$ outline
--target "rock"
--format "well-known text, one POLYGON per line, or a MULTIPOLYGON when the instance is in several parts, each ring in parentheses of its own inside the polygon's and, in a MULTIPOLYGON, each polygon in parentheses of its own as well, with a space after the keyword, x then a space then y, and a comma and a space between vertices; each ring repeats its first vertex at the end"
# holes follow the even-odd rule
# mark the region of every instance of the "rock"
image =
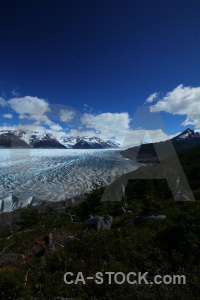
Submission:
POLYGON ((109 215, 102 215, 104 216, 100 216, 92 217, 90 218, 85 221, 84 221, 83 225, 83 229, 91 230, 92 229, 99 231, 100 230, 109 230, 111 228, 112 220, 113 220, 111 216, 109 215))
POLYGON ((55 250, 52 248, 54 248, 52 237, 52 233, 48 234, 50 235, 45 235, 42 240, 41 242, 37 240, 35 242, 36 246, 33 249, 34 256, 39 257, 43 256, 47 251, 48 250, 50 249, 55 250))
POLYGON ((124 221, 124 225, 126 225, 130 223, 141 222, 152 220, 164 220, 166 219, 166 215, 160 214, 162 215, 156 215, 158 216, 153 215, 149 216, 136 216, 135 218, 129 219, 124 221))

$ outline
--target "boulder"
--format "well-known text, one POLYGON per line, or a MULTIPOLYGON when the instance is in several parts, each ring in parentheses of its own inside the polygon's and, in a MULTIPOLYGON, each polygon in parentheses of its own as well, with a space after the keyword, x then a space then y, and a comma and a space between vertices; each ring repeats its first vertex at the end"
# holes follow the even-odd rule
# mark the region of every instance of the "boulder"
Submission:
POLYGON ((109 230, 111 227, 112 221, 112 217, 109 215, 105 215, 101 216, 98 216, 92 217, 83 222, 83 227, 84 231, 85 229, 89 230, 93 229, 98 231, 101 230, 109 230))
POLYGON ((164 220, 168 217, 165 215, 161 214, 156 216, 155 215, 147 216, 136 216, 135 218, 129 219, 124 221, 124 225, 126 225, 130 223, 135 223, 136 221, 136 223, 140 222, 144 222, 152 220, 164 220))
POLYGON ((39 257, 43 256, 47 251, 47 250, 51 249, 54 250, 52 237, 52 233, 48 234, 50 235, 45 235, 42 240, 43 241, 40 241, 36 240, 35 243, 36 244, 33 248, 33 252, 34 256, 39 257))

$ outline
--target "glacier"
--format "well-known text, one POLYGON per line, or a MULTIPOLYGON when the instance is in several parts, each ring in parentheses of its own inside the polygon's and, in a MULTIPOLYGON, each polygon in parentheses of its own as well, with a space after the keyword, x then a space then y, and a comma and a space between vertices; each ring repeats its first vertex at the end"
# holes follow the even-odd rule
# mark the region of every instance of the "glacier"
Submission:
POLYGON ((97 185, 106 185, 111 183, 119 176, 123 174, 137 169, 140 164, 122 157, 119 152, 119 149, 68 149, 0 149, 0 212, 8 212, 26 206, 29 204, 38 205, 45 202, 54 201, 61 201, 83 194, 92 190, 97 185))

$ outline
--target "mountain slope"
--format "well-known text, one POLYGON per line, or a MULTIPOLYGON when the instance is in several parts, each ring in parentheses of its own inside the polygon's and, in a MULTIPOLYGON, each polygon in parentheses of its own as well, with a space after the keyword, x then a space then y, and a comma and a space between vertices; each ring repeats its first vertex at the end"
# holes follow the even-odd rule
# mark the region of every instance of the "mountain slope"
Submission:
POLYGON ((189 128, 188 128, 180 134, 171 139, 173 143, 174 142, 179 142, 188 141, 192 141, 196 139, 199 139, 200 138, 200 134, 199 132, 195 132, 195 131, 189 128))
POLYGON ((33 143, 33 148, 53 148, 62 149, 66 149, 66 146, 63 145, 59 143, 56 139, 52 138, 48 138, 50 139, 39 140, 33 143))
POLYGON ((112 141, 105 141, 97 137, 90 137, 92 138, 87 137, 83 137, 72 147, 75 149, 97 149, 114 148, 118 148, 119 146, 115 143, 112 141))
POLYGON ((118 148, 119 146, 119 144, 118 144, 113 141, 109 140, 105 141, 97 137, 93 136, 94 137, 82 136, 84 137, 76 136, 78 137, 73 137, 61 139, 59 139, 59 142, 64 145, 68 148, 79 149, 99 149, 114 148, 118 148))
POLYGON ((1 134, 0 137, 0 148, 30 148, 30 146, 24 141, 13 135, 7 135, 1 134))
POLYGON ((77 136, 78 137, 62 138, 58 139, 53 136, 45 131, 43 132, 34 131, 26 130, 17 130, 0 130, 0 147, 5 148, 17 147, 24 148, 30 147, 33 148, 58 148, 62 149, 67 148, 82 149, 97 149, 118 148, 120 145, 111 140, 105 141, 97 137, 86 137, 88 136, 83 137, 77 136), (14 140, 15 142, 15 146, 13 146, 14 140))
POLYGON ((140 146, 132 147, 120 152, 122 156, 131 159, 136 160, 139 162, 159 162, 159 161, 156 150, 159 152, 159 158, 162 159, 168 156, 169 154, 167 150, 168 148, 170 152, 170 144, 172 143, 176 152, 179 153, 182 151, 189 149, 188 150, 199 145, 200 145, 200 134, 197 132, 188 128, 180 134, 175 137, 171 139, 171 142, 167 141, 155 143, 144 144, 140 146))
POLYGON ((36 131, 35 132, 27 130, 17 130, 15 131, 0 131, 0 147, 3 148, 66 148, 64 145, 60 144, 58 140, 52 136, 46 133, 47 132, 40 133, 36 131))

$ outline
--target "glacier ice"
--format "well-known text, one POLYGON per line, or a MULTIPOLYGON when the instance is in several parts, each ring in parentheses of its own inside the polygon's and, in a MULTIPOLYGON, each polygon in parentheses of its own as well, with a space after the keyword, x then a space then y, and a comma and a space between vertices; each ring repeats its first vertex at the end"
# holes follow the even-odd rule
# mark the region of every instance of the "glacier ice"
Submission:
POLYGON ((81 195, 92 190, 96 184, 102 185, 106 185, 110 183, 118 176, 134 170, 138 168, 138 164, 132 161, 122 158, 118 150, 92 149, 37 149, 0 149, 0 211, 11 211, 28 205, 29 204, 36 205, 46 201, 58 201, 68 199, 77 195, 81 195))

